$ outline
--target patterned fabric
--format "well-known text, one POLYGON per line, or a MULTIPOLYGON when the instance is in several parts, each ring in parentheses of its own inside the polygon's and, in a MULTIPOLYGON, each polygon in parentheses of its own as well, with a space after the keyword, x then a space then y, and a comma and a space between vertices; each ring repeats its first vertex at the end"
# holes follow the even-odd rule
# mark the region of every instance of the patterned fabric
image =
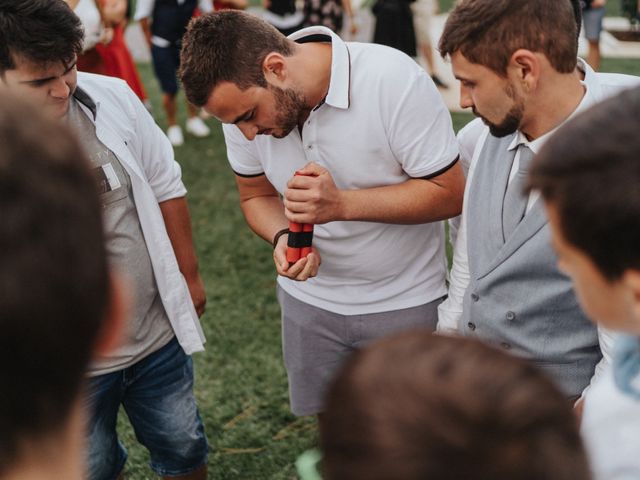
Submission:
POLYGON ((305 0, 303 9, 304 17, 303 27, 316 26, 318 25, 327 27, 336 33, 339 33, 343 25, 343 7, 342 0, 305 0))

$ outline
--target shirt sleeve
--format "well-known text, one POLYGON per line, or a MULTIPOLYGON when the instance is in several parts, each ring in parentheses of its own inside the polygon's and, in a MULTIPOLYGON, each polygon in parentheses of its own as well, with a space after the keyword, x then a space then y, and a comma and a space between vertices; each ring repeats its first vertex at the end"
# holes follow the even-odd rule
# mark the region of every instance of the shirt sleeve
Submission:
POLYGON ((227 151, 228 162, 235 173, 242 176, 254 176, 264 174, 264 169, 256 149, 257 139, 252 141, 247 140, 236 125, 224 124, 223 129, 227 151))
POLYGON ((134 16, 134 20, 138 21, 144 18, 148 18, 152 16, 153 10, 155 4, 155 0, 137 0, 136 5, 134 16))
POLYGON ((591 379, 589 385, 582 391, 581 399, 584 399, 590 389, 602 378, 603 374, 609 367, 611 363, 616 334, 609 330, 599 325, 597 329, 599 344, 603 357, 598 363, 595 368, 594 374, 591 379))
POLYGON ((173 148, 167 137, 155 122, 153 118, 139 99, 127 86, 123 84, 123 94, 129 101, 135 120, 134 128, 135 138, 134 144, 129 147, 135 150, 134 157, 144 172, 147 180, 158 202, 186 196, 186 189, 181 179, 181 167, 175 160, 173 148))
POLYGON ((480 148, 486 138, 486 133, 483 134, 482 124, 478 124, 474 121, 459 132, 458 139, 460 145, 461 159, 463 155, 473 155, 470 159, 460 160, 466 162, 469 167, 466 184, 461 218, 454 244, 453 261, 450 277, 448 297, 438 308, 438 319, 437 332, 445 334, 457 332, 459 323, 463 312, 463 299, 470 281, 470 276, 467 243, 467 210, 469 186, 473 176, 480 148))
POLYGON ((389 105, 387 127, 389 141, 393 152, 407 174, 415 179, 436 174, 452 164, 458 156, 458 149, 450 114, 442 98, 430 77, 422 69, 412 66, 398 65, 406 68, 396 68, 394 73, 390 75, 385 88, 394 89, 383 96, 389 99, 389 105), (406 75, 408 69, 410 74, 406 75))

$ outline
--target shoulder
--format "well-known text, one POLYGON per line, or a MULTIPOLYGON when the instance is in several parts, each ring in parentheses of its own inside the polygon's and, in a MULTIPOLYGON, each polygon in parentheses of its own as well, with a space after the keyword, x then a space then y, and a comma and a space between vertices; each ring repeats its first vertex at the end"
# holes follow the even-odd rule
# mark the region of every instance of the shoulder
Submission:
POLYGON ((409 56, 398 50, 384 45, 351 42, 347 44, 354 73, 383 78, 399 78, 404 76, 406 81, 407 75, 417 75, 421 69, 417 63, 409 56))
POLYGON ((91 96, 94 102, 104 104, 126 106, 130 108, 132 99, 137 98, 133 92, 124 80, 118 78, 81 72, 78 72, 78 86, 91 96))

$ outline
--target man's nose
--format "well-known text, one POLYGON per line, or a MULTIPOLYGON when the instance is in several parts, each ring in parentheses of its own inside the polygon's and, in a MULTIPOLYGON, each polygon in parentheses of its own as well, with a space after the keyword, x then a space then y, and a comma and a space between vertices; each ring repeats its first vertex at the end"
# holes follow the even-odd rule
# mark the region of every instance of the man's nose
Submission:
POLYGON ((257 126, 254 125, 246 122, 242 122, 237 125, 247 140, 251 141, 256 137, 258 130, 257 126))
POLYGON ((461 85, 460 88, 460 99, 459 103, 461 108, 466 108, 473 107, 473 102, 467 88, 461 85))
POLYGON ((55 80, 51 88, 50 92, 53 97, 61 99, 67 99, 71 91, 71 88, 63 78, 60 78, 55 80))

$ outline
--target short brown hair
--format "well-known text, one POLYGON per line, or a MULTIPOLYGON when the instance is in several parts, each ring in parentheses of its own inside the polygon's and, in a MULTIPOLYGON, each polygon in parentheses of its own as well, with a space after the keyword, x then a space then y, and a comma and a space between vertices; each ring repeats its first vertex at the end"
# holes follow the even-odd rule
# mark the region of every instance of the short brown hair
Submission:
POLYGON ((102 212, 96 180, 81 146, 64 123, 45 117, 39 109, 0 89, 0 248, 0 384, 5 386, 0 401, 0 478, 18 461, 25 445, 45 440, 64 426, 80 393, 89 360, 108 308, 110 288, 102 222, 102 212))
POLYGON ((323 476, 328 480, 356 479, 379 480, 395 478, 406 480, 455 480, 472 478, 476 480, 584 480, 590 478, 586 457, 571 406, 562 393, 537 369, 524 361, 470 339, 435 336, 426 331, 414 331, 387 338, 355 354, 331 386, 321 424, 321 447, 323 451, 323 476))
POLYGON ((577 61, 577 41, 575 12, 570 1, 566 0, 461 0, 449 15, 438 48, 443 58, 459 50, 469 62, 483 65, 504 77, 511 54, 521 48, 544 54, 559 73, 570 73, 575 69, 577 61))
POLYGON ((640 270, 640 116, 640 88, 634 88, 598 104, 565 124, 549 140, 534 159, 529 176, 529 188, 540 190, 543 198, 554 206, 559 215, 563 237, 571 244, 589 256, 604 276, 611 281, 617 280, 629 269, 640 270))
POLYGON ((255 86, 266 87, 262 64, 268 53, 277 52, 285 56, 293 55, 293 43, 272 26, 254 15, 234 10, 226 10, 201 16, 192 20, 183 39, 180 74, 187 98, 193 105, 200 106, 205 104, 214 88, 221 82, 232 82, 242 90, 255 86))

